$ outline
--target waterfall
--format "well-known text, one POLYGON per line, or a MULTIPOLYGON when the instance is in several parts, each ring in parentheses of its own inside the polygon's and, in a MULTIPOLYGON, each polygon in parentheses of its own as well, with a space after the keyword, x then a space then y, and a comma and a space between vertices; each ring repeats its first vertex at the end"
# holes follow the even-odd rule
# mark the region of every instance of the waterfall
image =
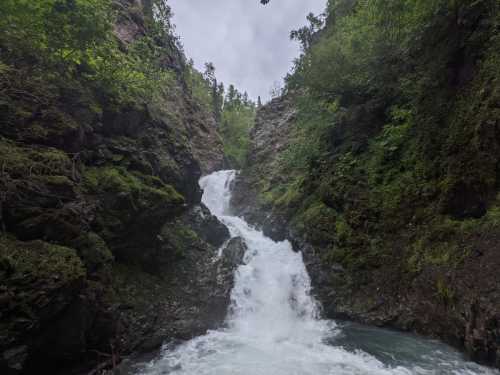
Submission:
MULTIPOLYGON (((379 330, 358 328, 363 332, 362 340, 366 341, 367 331, 372 339, 387 342, 387 347, 382 351, 389 360, 384 360, 384 356, 344 344, 347 327, 339 327, 336 322, 320 319, 317 303, 311 295, 311 283, 300 252, 294 252, 289 241, 275 242, 240 218, 232 215, 230 206, 231 186, 236 175, 236 171, 219 171, 201 179, 200 184, 204 191, 203 202, 229 229, 232 237, 240 236, 248 247, 243 263, 236 271, 235 282, 225 326, 173 348, 165 347, 159 358, 140 367, 138 373, 146 375, 172 374, 187 375, 307 375, 333 374, 337 375, 418 374, 496 374, 496 371, 467 362, 456 352, 435 341, 420 339, 407 335, 379 330)), ((369 349, 369 342, 364 342, 369 349)))

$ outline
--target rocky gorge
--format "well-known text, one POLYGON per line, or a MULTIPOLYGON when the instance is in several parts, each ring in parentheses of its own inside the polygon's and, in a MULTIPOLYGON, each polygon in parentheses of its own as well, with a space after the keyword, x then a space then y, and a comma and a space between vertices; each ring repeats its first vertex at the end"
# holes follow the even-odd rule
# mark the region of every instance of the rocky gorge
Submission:
MULTIPOLYGON (((302 43, 302 52, 280 95, 258 107, 232 87, 231 101, 223 98, 215 77, 203 75, 188 61, 170 23, 170 8, 162 1, 148 0, 19 2, 7 0, 0 8, 7 16, 0 21, 0 373, 11 375, 40 373, 81 374, 117 370, 118 362, 132 354, 154 353, 167 342, 187 356, 186 367, 199 364, 191 360, 190 343, 203 368, 213 371, 209 360, 213 341, 223 357, 241 344, 240 334, 257 327, 260 336, 278 331, 264 354, 285 343, 294 327, 301 327, 296 352, 283 350, 292 363, 307 349, 312 365, 319 365, 314 347, 328 354, 324 362, 334 366, 366 365, 364 356, 345 357, 338 345, 326 345, 322 336, 310 337, 309 324, 320 335, 329 330, 331 322, 347 320, 437 338, 461 350, 478 363, 500 368, 500 90, 499 8, 494 1, 447 2, 383 2, 329 1, 323 19, 308 18, 312 24, 291 34, 302 43), (227 343, 218 336, 235 309, 233 290, 248 248, 249 241, 256 272, 247 269, 249 284, 239 283, 239 302, 261 304, 271 313, 262 315, 253 305, 236 320, 241 326, 227 343), (231 205, 214 216, 203 203, 199 179, 210 174, 221 187, 213 196, 231 193, 231 205), (234 182, 232 172, 212 173, 242 166, 234 182), (246 240, 236 236, 229 229, 248 234, 246 240), (279 297, 278 305, 263 285, 279 297), (257 110, 254 126, 246 132, 257 110), (265 275, 266 285, 254 275, 265 275)), ((386 363, 373 362, 367 368, 387 373, 386 363)), ((256 338, 242 345, 252 356, 256 338)), ((242 373, 253 373, 231 356, 242 373)), ((180 370, 167 361, 165 372, 180 370)))

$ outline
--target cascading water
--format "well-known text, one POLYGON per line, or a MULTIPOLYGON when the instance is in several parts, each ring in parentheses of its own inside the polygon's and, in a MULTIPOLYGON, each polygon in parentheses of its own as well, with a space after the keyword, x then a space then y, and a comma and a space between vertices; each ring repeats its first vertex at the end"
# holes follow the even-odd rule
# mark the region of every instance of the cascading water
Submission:
POLYGON ((456 375, 499 374, 495 371, 466 361, 456 352, 446 346, 433 341, 393 332, 351 325, 340 327, 334 322, 320 319, 317 305, 310 293, 310 281, 300 252, 294 252, 289 242, 275 242, 247 224, 243 219, 232 215, 230 210, 231 184, 235 176, 236 171, 220 171, 203 178, 199 183, 204 190, 203 201, 207 206, 229 229, 232 237, 241 236, 248 247, 243 264, 237 270, 226 327, 208 333, 174 348, 165 347, 160 358, 140 367, 137 373, 147 375, 171 374, 186 375, 312 375, 333 374, 337 375, 386 374, 451 374, 456 375))

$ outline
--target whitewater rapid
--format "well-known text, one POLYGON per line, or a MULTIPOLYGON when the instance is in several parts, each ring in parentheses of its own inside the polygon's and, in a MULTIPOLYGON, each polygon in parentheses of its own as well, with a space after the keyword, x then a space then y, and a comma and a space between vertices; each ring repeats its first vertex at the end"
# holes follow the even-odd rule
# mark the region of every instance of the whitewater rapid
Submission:
POLYGON ((311 295, 311 283, 300 252, 294 252, 289 241, 275 242, 240 218, 231 214, 230 200, 232 183, 236 175, 236 171, 219 171, 201 179, 200 184, 204 191, 203 202, 229 229, 232 237, 241 237, 247 246, 244 262, 236 271, 235 282, 225 326, 175 347, 165 346, 157 359, 139 366, 136 373, 143 375, 173 374, 178 375, 371 375, 443 374, 458 375, 498 374, 496 371, 468 362, 457 352, 440 343, 393 332, 346 324, 340 325, 334 322, 321 319, 318 304, 311 295))

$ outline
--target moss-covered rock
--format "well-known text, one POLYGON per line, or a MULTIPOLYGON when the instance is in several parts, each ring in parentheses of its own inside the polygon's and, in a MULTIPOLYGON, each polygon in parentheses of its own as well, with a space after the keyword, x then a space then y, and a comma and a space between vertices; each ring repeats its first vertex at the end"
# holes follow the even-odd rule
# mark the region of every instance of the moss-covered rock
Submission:
POLYGON ((101 270, 105 267, 111 265, 114 259, 113 255, 104 240, 98 235, 95 233, 91 232, 82 235, 74 241, 74 246, 77 250, 78 254, 86 268, 87 272, 91 273, 91 274, 101 270))
POLYGON ((160 203, 175 205, 182 205, 185 201, 182 195, 177 192, 173 187, 162 182, 159 178, 149 175, 143 175, 139 173, 131 173, 121 167, 110 167, 96 167, 86 170, 84 176, 84 187, 91 193, 103 193, 124 194, 133 199, 138 209, 160 203))
POLYGON ((134 256, 141 259, 144 254, 140 249, 157 247, 160 229, 165 222, 180 214, 185 208, 185 198, 170 185, 166 184, 158 178, 150 175, 144 175, 138 172, 131 172, 122 167, 106 166, 85 169, 83 180, 84 192, 88 195, 89 199, 98 201, 95 220, 93 224, 94 229, 102 236, 117 258, 133 260, 134 256))
MULTIPOLYGON (((216 218, 206 215, 215 226, 212 232, 204 226, 202 218, 191 221, 178 218, 200 202, 199 177, 223 165, 222 144, 211 112, 201 107, 186 85, 186 61, 174 37, 163 27, 152 27, 153 20, 143 14, 152 3, 135 1, 97 2, 70 10, 80 21, 91 20, 97 28, 106 27, 105 48, 95 40, 80 57, 50 51, 36 43, 22 49, 18 43, 8 44, 20 35, 21 27, 1 37, 0 78, 0 236, 0 373, 53 373, 76 363, 99 363, 107 359, 97 354, 115 350, 129 353, 134 348, 131 342, 144 340, 151 333, 137 325, 123 329, 117 341, 117 329, 128 317, 116 307, 134 294, 115 292, 113 278, 120 280, 120 269, 128 269, 128 283, 150 287, 156 282, 156 290, 179 289, 176 308, 189 299, 191 327, 203 315, 196 310, 196 298, 182 298, 198 281, 194 273, 182 280, 183 289, 147 272, 177 274, 176 263, 183 263, 187 273, 196 261, 208 266, 221 227, 216 218), (112 51, 108 57, 117 58, 116 71, 104 67, 110 61, 98 57, 104 51, 112 51), (118 17, 98 18, 104 9, 118 13, 118 17), (171 222, 171 231, 162 237, 162 227, 171 222), (155 56, 143 54, 151 48, 155 56), (116 25, 107 24, 108 19, 116 21, 116 25)), ((54 14, 50 4, 30 9, 16 5, 5 8, 7 19, 27 20, 22 29, 37 24, 42 28, 30 36, 49 42, 42 23, 31 22, 36 15, 40 21, 54 14)), ((144 297, 138 316, 166 295, 140 290, 144 297)), ((164 330, 158 337, 166 340, 173 330, 164 330)), ((206 270, 205 278, 215 277, 206 270)))
POLYGON ((43 176, 66 175, 70 173, 72 165, 70 158, 65 152, 55 148, 42 146, 36 147, 29 147, 23 144, 14 142, 6 138, 0 137, 0 160, 2 160, 2 174, 8 174, 13 178, 17 178, 29 176, 43 176))
MULTIPOLYGON (((27 362, 35 350, 37 334, 49 327, 52 321, 64 315, 67 307, 75 301, 79 292, 83 290, 86 273, 83 265, 75 250, 47 243, 42 241, 22 242, 3 235, 0 239, 0 298, 3 302, 1 308, 0 335, 2 339, 0 349, 3 352, 13 347, 26 347, 25 354, 18 359, 27 362)), ((2 363, 0 366, 11 367, 11 371, 16 367, 23 368, 26 363, 13 362, 8 364, 2 363)))

